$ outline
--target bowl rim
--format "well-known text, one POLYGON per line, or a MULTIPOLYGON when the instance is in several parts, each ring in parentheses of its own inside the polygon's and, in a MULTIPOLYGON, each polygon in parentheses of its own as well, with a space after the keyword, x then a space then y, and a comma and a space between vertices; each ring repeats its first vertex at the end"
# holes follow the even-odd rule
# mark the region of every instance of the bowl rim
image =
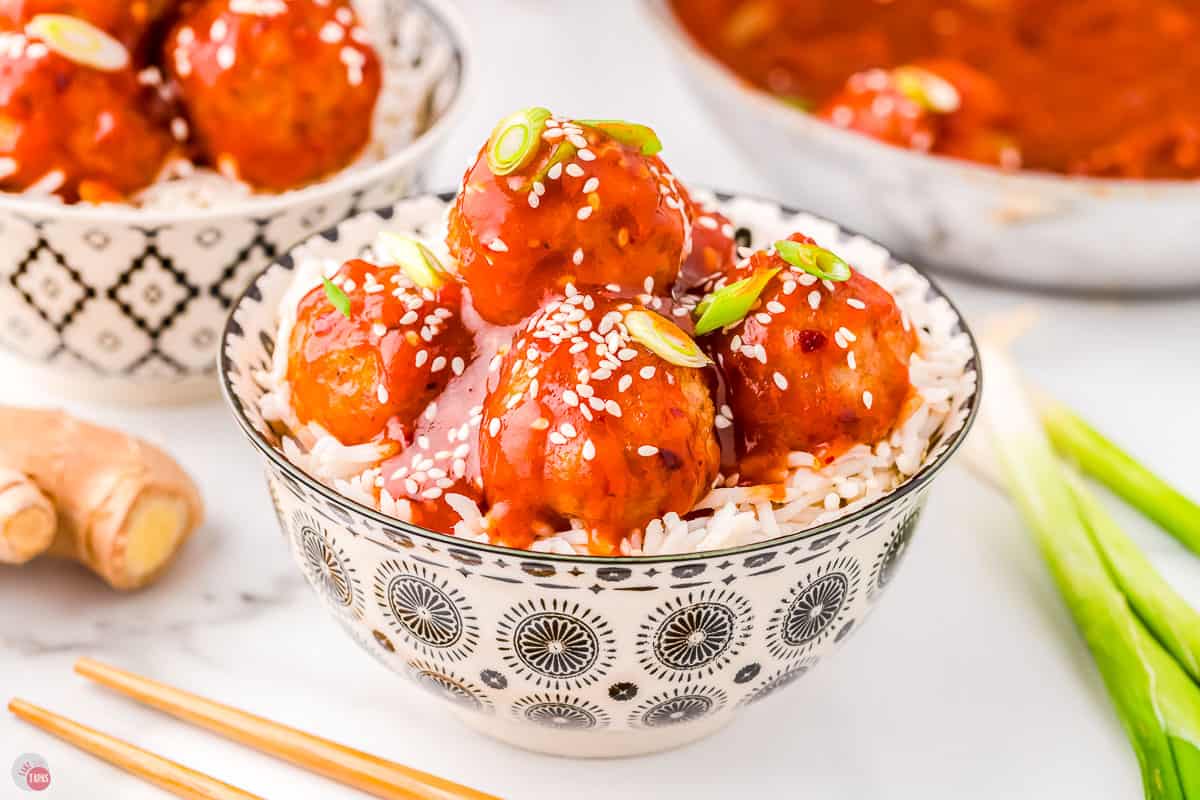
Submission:
MULTIPOLYGON (((820 536, 837 528, 873 517, 930 483, 958 450, 975 423, 983 393, 983 377, 978 344, 962 313, 941 287, 923 269, 908 265, 926 280, 932 293, 947 303, 956 316, 961 330, 968 338, 972 354, 966 368, 976 372, 975 389, 966 402, 967 416, 940 454, 893 490, 851 513, 813 527, 746 545, 687 553, 634 556, 601 556, 536 552, 469 540, 431 530, 387 515, 345 496, 311 476, 269 443, 248 419, 241 401, 235 394, 231 372, 232 359, 227 355, 230 337, 246 335, 235 317, 251 294, 265 297, 258 287, 266 275, 277 267, 292 270, 280 262, 291 257, 292 251, 319 237, 331 242, 338 240, 341 226, 370 213, 385 221, 395 206, 386 206, 379 209, 364 210, 322 232, 306 238, 259 270, 233 302, 219 339, 218 370, 222 397, 242 432, 269 461, 308 489, 351 514, 366 518, 379 525, 451 547, 533 560, 592 565, 618 565, 671 563, 747 555, 820 536)), ((743 198, 769 203, 788 215, 805 213, 823 220, 827 218, 749 193, 710 190, 722 202, 743 198)), ((454 202, 455 191, 414 194, 397 201, 396 205, 433 197, 444 203, 454 202)), ((904 263, 872 239, 835 223, 846 236, 858 236, 883 248, 893 266, 904 263)))
POLYGON ((1200 190, 1200 179, 1169 179, 1157 180, 1104 178, 1068 175, 1042 170, 1026 169, 1006 171, 994 166, 932 154, 921 153, 887 144, 820 121, 808 114, 790 108, 768 92, 749 83, 700 46, 684 27, 667 0, 639 0, 651 22, 689 62, 712 79, 732 89, 753 105, 779 122, 803 134, 835 141, 841 146, 871 152, 877 157, 891 157, 914 168, 921 168, 955 177, 994 182, 1009 190, 1025 187, 1043 188, 1054 191, 1076 191, 1095 196, 1131 194, 1187 194, 1193 198, 1200 190))
POLYGON ((381 182, 394 173, 422 159, 447 136, 453 125, 464 112, 467 99, 473 90, 475 81, 475 47, 473 35, 462 14, 450 0, 407 0, 422 7, 445 33, 459 67, 459 77, 447 106, 431 125, 397 152, 360 169, 345 169, 331 177, 298 189, 271 195, 253 196, 228 205, 191 209, 144 209, 128 206, 55 203, 11 192, 0 192, 0 211, 21 214, 32 218, 127 226, 150 229, 191 222, 199 223, 246 217, 269 218, 290 209, 354 192, 381 182))

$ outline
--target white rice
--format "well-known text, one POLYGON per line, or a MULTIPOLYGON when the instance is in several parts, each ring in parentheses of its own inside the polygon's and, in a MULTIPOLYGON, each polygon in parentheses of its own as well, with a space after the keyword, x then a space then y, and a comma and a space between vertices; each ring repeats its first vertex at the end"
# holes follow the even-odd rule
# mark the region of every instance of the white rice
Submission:
MULTIPOLYGON (((915 328, 920 344, 910 363, 910 378, 921 402, 914 412, 882 442, 856 445, 827 466, 818 467, 811 453, 792 453, 784 501, 773 502, 778 486, 717 486, 692 510, 712 513, 688 521, 671 512, 623 540, 620 553, 630 556, 686 553, 745 545, 797 532, 845 516, 894 490, 941 452, 932 442, 943 443, 966 422, 967 402, 976 390, 976 373, 968 367, 973 352, 968 337, 958 329, 959 318, 945 300, 932 296, 929 282, 908 265, 891 266, 888 252, 869 240, 844 234, 833 224, 806 214, 786 216, 773 204, 741 198, 722 204, 702 192, 692 192, 755 233, 755 242, 772 241, 799 230, 836 252, 894 295, 907 323, 915 328)), ((264 418, 284 424, 294 435, 284 439, 284 454, 297 465, 350 498, 407 521, 407 503, 382 494, 376 481, 383 452, 373 443, 346 448, 317 425, 300 426, 291 410, 286 379, 287 348, 300 298, 341 266, 337 259, 306 257, 302 247, 296 254, 296 275, 280 303, 273 369, 255 376, 266 391, 259 403, 264 418)), ((470 498, 447 494, 447 500, 462 519, 454 527, 455 535, 477 541, 487 541, 486 515, 470 498)), ((531 551, 566 554, 587 554, 587 533, 577 521, 570 529, 534 542, 531 551)), ((425 209, 433 223, 406 233, 421 236, 440 258, 451 264, 444 242, 444 206, 429 198, 439 210, 425 209)), ((393 229, 404 228, 398 216, 393 229)))
MULTIPOLYGON (((421 17, 410 14, 404 20, 395 46, 374 42, 383 62, 383 85, 375 110, 371 139, 355 162, 327 180, 351 174, 378 163, 400 152, 421 133, 430 96, 452 62, 453 51, 447 42, 430 41, 421 17)), ((251 186, 206 166, 199 166, 184 158, 178 158, 166 164, 155 182, 126 202, 101 204, 113 208, 136 208, 159 211, 183 211, 219 208, 258 197, 285 197, 301 189, 274 194, 255 191, 251 186)), ((363 26, 371 35, 387 29, 382 19, 387 0, 354 0, 363 26)), ((63 200, 53 193, 61 184, 63 175, 56 170, 20 194, 62 206, 63 200)))

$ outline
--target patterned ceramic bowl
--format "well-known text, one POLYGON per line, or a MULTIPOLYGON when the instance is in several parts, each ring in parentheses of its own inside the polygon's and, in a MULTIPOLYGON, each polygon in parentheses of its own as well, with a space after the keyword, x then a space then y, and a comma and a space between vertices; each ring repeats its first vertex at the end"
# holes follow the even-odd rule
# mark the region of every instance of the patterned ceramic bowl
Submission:
MULTIPOLYGON (((257 406, 263 393, 254 374, 269 370, 276 331, 276 310, 301 255, 339 260, 359 256, 383 229, 436 230, 448 198, 424 197, 356 217, 309 241, 262 272, 235 306, 223 336, 220 364, 223 392, 239 424, 262 456, 281 528, 297 562, 323 602, 357 643, 389 668, 446 701, 446 707, 474 728, 517 746, 566 756, 597 757, 647 753, 694 741, 728 723, 742 706, 760 701, 796 680, 829 655, 860 625, 893 577, 917 525, 930 485, 971 427, 979 389, 970 389, 956 415, 935 435, 924 466, 894 492, 828 524, 749 546, 682 555, 621 558, 549 555, 480 544, 414 527, 347 499, 290 464, 257 406)), ((758 201, 721 197, 724 209, 752 242, 773 241, 780 227, 827 231, 821 240, 851 240, 833 224, 758 201), (770 224, 756 225, 737 212, 744 201, 770 224)))
POLYGON ((121 402, 169 402, 216 394, 215 357, 218 337, 231 305, 253 275, 300 240, 357 213, 391 203, 419 185, 425 164, 447 133, 463 102, 469 70, 466 27, 447 0, 380 0, 372 19, 386 61, 421 77, 419 95, 403 102, 417 110, 415 124, 420 134, 407 146, 374 164, 349 170, 334 178, 301 190, 192 212, 58 205, 8 194, 0 195, 0 343, 34 364, 47 384, 121 402))

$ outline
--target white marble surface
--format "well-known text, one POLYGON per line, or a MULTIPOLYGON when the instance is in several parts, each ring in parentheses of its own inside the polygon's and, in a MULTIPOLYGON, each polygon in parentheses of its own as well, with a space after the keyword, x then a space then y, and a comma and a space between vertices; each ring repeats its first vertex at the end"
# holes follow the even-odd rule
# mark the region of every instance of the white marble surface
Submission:
MULTIPOLYGON (((199 479, 209 504, 210 519, 165 580, 145 593, 119 598, 77 568, 51 562, 0 571, 0 697, 23 696, 270 798, 332 798, 358 795, 120 700, 70 674, 79 655, 95 656, 507 797, 592 799, 773 797, 886 798, 1137 797, 1140 787, 1133 759, 1086 654, 1013 510, 957 466, 941 478, 906 564, 874 618, 843 650, 786 693, 746 712, 734 726, 684 751, 617 763, 579 763, 522 753, 466 732, 428 700, 360 652, 318 606, 282 547, 256 461, 220 405, 134 412, 94 407, 84 399, 49 395, 4 360, 3 402, 62 405, 102 422, 117 424, 169 446, 199 479)), ((636 119, 655 125, 668 147, 666 155, 682 177, 719 187, 776 194, 767 177, 752 173, 692 103, 628 0, 577 2, 473 0, 463 5, 473 20, 483 65, 472 108, 433 172, 433 185, 448 187, 501 113, 536 102, 579 115, 636 119)), ((1194 454, 1200 444, 1200 299, 1116 302, 1042 298, 945 281, 970 318, 1028 302, 1042 309, 1042 325, 1018 350, 1028 372, 1193 495, 1200 495, 1194 454)), ((165 795, 0 714, 0 798, 20 797, 6 776, 13 757, 33 750, 49 760, 55 786, 44 796, 85 800, 160 798, 165 795)), ((1200 561, 1123 509, 1117 510, 1168 576, 1200 603, 1200 561)))

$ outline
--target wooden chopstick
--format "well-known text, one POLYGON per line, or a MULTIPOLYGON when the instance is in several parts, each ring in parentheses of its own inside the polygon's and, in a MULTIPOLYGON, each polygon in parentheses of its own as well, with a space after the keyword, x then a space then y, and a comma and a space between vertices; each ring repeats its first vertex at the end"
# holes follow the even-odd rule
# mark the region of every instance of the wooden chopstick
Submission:
POLYGON ((107 762, 116 766, 185 800, 264 800, 258 796, 246 792, 201 773, 20 699, 13 698, 7 708, 16 716, 107 762))
POLYGON ((75 663, 75 670, 78 674, 159 710, 302 768, 385 800, 501 800, 496 797, 290 727, 84 657, 75 663))

